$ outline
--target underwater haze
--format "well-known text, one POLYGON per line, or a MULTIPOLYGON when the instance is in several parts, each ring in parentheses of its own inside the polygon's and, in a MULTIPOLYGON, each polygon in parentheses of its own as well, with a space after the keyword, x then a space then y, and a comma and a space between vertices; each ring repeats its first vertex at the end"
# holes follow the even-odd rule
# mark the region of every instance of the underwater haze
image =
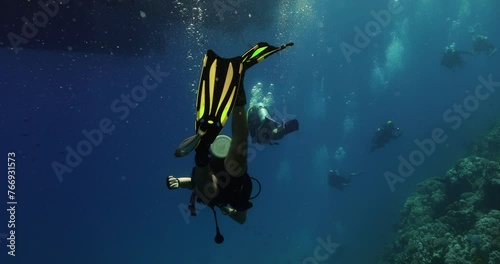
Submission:
MULTIPOLYGON (((500 52, 495 52, 500 43, 500 2, 493 0, 330 0, 276 0, 272 1, 214 0, 129 1, 125 0, 43 0, 4 2, 0 40, 0 86, 4 95, 0 100, 0 161, 0 263, 79 263, 294 264, 500 264, 500 52), (245 74, 246 109, 262 102, 276 121, 298 119, 301 128, 270 144, 248 143, 248 174, 254 178, 252 194, 257 196, 244 224, 238 224, 215 207, 223 244, 214 243, 216 229, 212 208, 197 202, 197 216, 191 216, 188 208, 192 191, 167 189, 167 176, 190 177, 195 161, 193 153, 181 158, 173 156, 180 142, 195 133, 197 93, 205 54, 210 49, 225 58, 238 57, 261 41, 277 47, 291 42, 295 44, 265 59, 245 74), (394 127, 398 135, 380 136, 387 127, 394 127), (343 182, 337 186, 331 178, 337 169, 343 182)), ((231 116, 221 133, 232 137, 231 116)))

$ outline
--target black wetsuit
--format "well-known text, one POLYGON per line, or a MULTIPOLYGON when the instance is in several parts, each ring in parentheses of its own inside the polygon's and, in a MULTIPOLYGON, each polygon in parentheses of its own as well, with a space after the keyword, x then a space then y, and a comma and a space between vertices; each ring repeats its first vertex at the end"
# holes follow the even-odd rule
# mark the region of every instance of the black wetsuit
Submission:
POLYGON ((351 178, 344 177, 339 174, 338 172, 334 171, 330 171, 328 175, 328 181, 329 185, 340 190, 343 190, 344 187, 350 184, 351 180, 351 178))
POLYGON ((462 57, 463 54, 470 54, 469 52, 463 51, 452 50, 448 50, 446 51, 445 51, 441 60, 441 65, 442 65, 450 69, 453 69, 457 67, 463 67, 464 63, 464 61, 462 57))
POLYGON ((495 46, 489 42, 487 37, 481 36, 476 36, 475 38, 474 36, 474 41, 473 45, 474 53, 477 54, 484 51, 484 52, 491 53, 494 49, 495 51, 495 46))
POLYGON ((372 139, 372 150, 384 147, 390 140, 399 138, 400 137, 402 133, 400 132, 399 128, 395 128, 394 125, 389 125, 385 124, 382 128, 378 129, 372 139))
POLYGON ((238 177, 231 176, 224 167, 224 159, 210 158, 210 164, 212 172, 216 177, 218 181, 219 191, 218 195, 211 201, 210 206, 218 206, 229 205, 238 211, 244 211, 252 207, 253 205, 249 200, 252 190, 252 181, 248 173, 238 177))

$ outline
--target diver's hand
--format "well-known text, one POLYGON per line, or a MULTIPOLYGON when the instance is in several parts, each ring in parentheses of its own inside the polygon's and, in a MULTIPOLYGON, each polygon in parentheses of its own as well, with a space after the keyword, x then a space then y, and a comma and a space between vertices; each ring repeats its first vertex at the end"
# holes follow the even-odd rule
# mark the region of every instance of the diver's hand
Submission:
POLYGON ((179 179, 176 178, 172 176, 168 176, 167 181, 167 186, 169 190, 178 189, 179 187, 180 183, 179 179))

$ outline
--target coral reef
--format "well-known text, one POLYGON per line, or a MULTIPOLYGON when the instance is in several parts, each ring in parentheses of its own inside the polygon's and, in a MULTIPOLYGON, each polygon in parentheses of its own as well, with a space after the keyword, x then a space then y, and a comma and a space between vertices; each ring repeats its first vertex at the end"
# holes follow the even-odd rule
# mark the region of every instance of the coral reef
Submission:
POLYGON ((470 155, 477 156, 496 161, 500 161, 500 121, 489 131, 487 135, 484 136, 477 140, 476 144, 472 144, 469 149, 470 155))
POLYGON ((393 241, 389 244, 380 264, 500 264, 500 258, 500 124, 470 149, 472 155, 457 161, 455 165, 441 178, 430 178, 419 184, 416 191, 408 198, 401 212, 401 219, 397 233, 393 241))

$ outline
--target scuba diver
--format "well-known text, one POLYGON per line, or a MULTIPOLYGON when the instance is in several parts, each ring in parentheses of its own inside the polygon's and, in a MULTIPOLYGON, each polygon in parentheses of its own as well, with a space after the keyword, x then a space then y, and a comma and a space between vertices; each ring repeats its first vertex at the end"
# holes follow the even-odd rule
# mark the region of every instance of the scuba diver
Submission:
POLYGON ((371 151, 373 151, 378 148, 383 148, 390 140, 399 138, 402 134, 403 133, 400 129, 399 127, 395 127, 393 122, 389 120, 379 128, 377 130, 374 135, 372 139, 371 151))
POLYGON ((469 33, 472 34, 473 38, 473 54, 476 55, 481 54, 479 53, 484 52, 489 55, 487 56, 492 56, 496 53, 497 49, 495 46, 488 41, 488 37, 485 35, 485 31, 481 29, 481 24, 478 23, 472 27, 469 28, 469 33))
POLYGON ((456 50, 455 47, 455 43, 453 43, 446 47, 445 48, 441 61, 441 65, 442 65, 452 70, 453 70, 457 67, 463 67, 464 63, 465 63, 462 57, 463 54, 471 55, 474 53, 467 51, 456 50))
POLYGON ((338 170, 330 170, 328 174, 328 184, 333 187, 339 190, 343 190, 343 188, 349 185, 350 185, 352 177, 363 173, 362 171, 351 173, 350 173, 348 177, 341 176, 338 170))
POLYGON ((293 132, 299 130, 299 124, 298 120, 294 119, 290 120, 284 120, 280 123, 274 120, 270 115, 267 107, 265 107, 263 103, 258 103, 258 104, 249 108, 247 113, 249 132, 252 139, 252 143, 263 144, 279 144, 277 143, 273 143, 272 140, 277 140, 282 139, 285 135, 293 132))
POLYGON ((166 182, 168 189, 186 188, 192 190, 189 208, 192 216, 196 215, 195 202, 201 202, 211 208, 214 215, 216 230, 215 242, 219 244, 225 241, 219 229, 215 207, 219 208, 222 214, 227 215, 242 225, 246 221, 247 211, 254 205, 249 201, 255 197, 250 197, 252 189, 252 180, 247 171, 248 127, 245 106, 247 102, 246 95, 243 85, 246 70, 273 54, 294 44, 290 43, 276 47, 262 42, 257 44, 240 56, 229 58, 221 58, 214 51, 210 50, 205 54, 197 95, 196 111, 195 134, 182 141, 175 151, 175 157, 183 157, 195 150, 195 165, 192 170, 191 177, 180 177, 168 176, 166 182), (218 135, 232 113, 232 139, 226 136, 218 135))

